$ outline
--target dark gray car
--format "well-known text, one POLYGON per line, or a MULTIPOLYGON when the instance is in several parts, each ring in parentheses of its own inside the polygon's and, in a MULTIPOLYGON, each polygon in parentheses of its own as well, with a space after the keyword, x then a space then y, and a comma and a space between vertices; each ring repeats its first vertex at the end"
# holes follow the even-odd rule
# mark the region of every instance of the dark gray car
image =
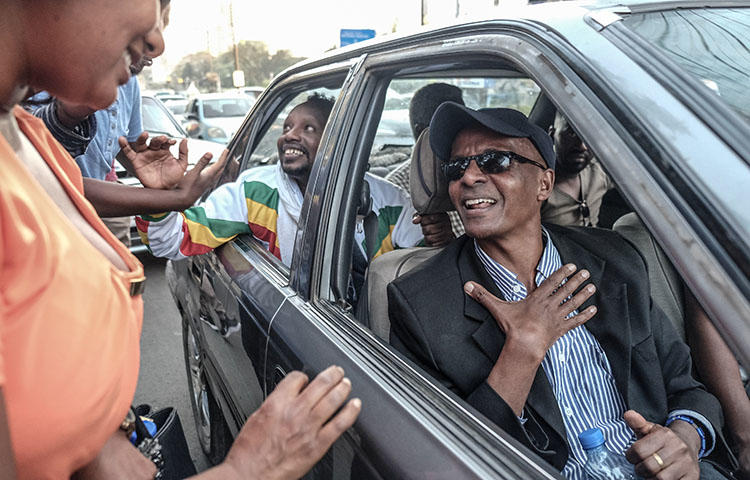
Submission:
MULTIPOLYGON (((520 109, 546 129, 557 110, 566 116, 617 185, 622 211, 611 206, 610 216, 634 209, 744 365, 750 365, 750 195, 750 102, 746 90, 750 82, 750 4, 743 2, 712 2, 712 9, 696 2, 585 7, 561 2, 527 8, 520 16, 432 30, 405 37, 373 41, 339 50, 290 68, 272 82, 229 145, 231 160, 221 181, 233 181, 241 170, 274 163, 275 142, 288 109, 313 91, 335 96, 335 106, 324 132, 302 206, 291 265, 286 266, 250 235, 241 236, 212 252, 169 264, 169 282, 183 317, 186 360, 201 443, 213 462, 222 457, 240 427, 287 372, 297 369, 313 374, 332 364, 343 366, 363 404, 361 418, 305 478, 419 478, 442 479, 485 478, 558 478, 552 468, 396 352, 353 314, 357 309, 347 294, 356 217, 365 173, 372 154, 393 147, 376 135, 388 99, 407 96, 426 83, 441 81, 461 86, 470 107, 505 106, 520 109)), ((399 120, 387 115, 389 129, 399 120)))

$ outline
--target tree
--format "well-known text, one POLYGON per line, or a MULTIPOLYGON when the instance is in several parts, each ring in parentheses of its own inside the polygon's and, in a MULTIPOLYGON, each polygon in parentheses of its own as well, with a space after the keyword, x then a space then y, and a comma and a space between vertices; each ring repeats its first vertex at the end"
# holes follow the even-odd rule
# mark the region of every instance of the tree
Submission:
MULTIPOLYGON (((272 78, 286 68, 304 59, 304 57, 296 57, 288 50, 280 50, 271 55, 266 44, 259 41, 240 41, 237 46, 240 68, 244 71, 246 85, 253 85, 266 86, 272 78)), ((189 55, 183 58, 171 74, 175 78, 183 78, 184 84, 188 85, 191 81, 195 81, 201 90, 212 90, 215 86, 215 76, 208 74, 214 72, 219 76, 222 88, 233 88, 232 73, 235 69, 234 49, 230 49, 214 58, 207 52, 201 52, 189 55)))
POLYGON ((202 89, 210 89, 211 80, 208 74, 212 72, 215 61, 213 56, 208 52, 204 51, 188 55, 183 58, 175 68, 172 73, 172 79, 183 78, 183 85, 189 85, 192 81, 202 89))

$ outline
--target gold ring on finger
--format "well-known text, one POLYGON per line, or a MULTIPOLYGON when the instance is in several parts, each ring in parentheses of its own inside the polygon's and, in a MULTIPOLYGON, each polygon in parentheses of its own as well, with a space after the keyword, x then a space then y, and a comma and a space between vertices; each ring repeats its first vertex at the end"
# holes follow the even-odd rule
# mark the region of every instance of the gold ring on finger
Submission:
POLYGON ((662 459, 658 454, 659 453, 653 453, 652 455, 654 459, 657 463, 660 469, 664 467, 664 462, 662 459))

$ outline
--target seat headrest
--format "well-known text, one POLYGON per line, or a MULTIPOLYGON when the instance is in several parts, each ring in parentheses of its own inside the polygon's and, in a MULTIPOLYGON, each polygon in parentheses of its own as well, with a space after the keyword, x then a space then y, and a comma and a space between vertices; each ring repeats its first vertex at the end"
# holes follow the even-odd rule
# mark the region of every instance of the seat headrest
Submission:
POLYGON ((410 192, 413 205, 416 211, 421 214, 430 214, 446 212, 454 209, 448 194, 448 183, 443 174, 439 161, 435 156, 431 148, 429 138, 429 129, 425 129, 420 135, 415 144, 412 151, 410 171, 410 192))

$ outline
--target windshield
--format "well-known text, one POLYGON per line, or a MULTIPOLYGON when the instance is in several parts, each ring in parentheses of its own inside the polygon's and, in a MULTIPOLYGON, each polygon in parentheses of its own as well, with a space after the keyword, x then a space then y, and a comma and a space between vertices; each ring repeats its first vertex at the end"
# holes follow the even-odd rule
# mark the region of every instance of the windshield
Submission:
POLYGON ((164 135, 172 137, 184 137, 187 135, 177 125, 166 109, 158 103, 159 101, 149 97, 142 97, 142 118, 144 130, 151 134, 164 135))
POLYGON ((187 106, 188 102, 187 100, 171 100, 169 101, 163 102, 166 107, 175 115, 180 115, 184 114, 187 106))
POLYGON ((750 9, 705 8, 699 9, 664 11, 634 14, 623 20, 628 27, 657 46, 674 61, 699 80, 750 123, 750 97, 747 93, 747 89, 750 84, 750 9))
POLYGON ((252 105, 252 101, 248 98, 239 97, 237 98, 227 98, 204 100, 203 105, 204 115, 206 118, 233 117, 244 116, 250 109, 252 105))

